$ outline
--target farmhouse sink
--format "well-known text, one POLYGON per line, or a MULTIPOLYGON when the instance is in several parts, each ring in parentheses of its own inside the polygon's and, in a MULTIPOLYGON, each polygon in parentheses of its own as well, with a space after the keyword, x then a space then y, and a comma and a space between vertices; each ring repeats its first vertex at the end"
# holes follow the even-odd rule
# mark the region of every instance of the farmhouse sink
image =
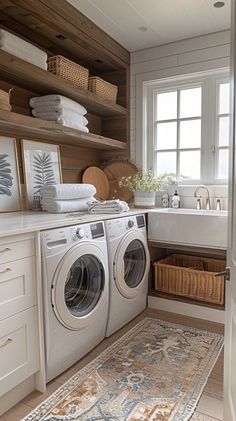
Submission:
POLYGON ((148 237, 150 241, 196 246, 222 249, 226 249, 227 245, 227 211, 206 210, 184 209, 178 209, 169 208, 165 209, 156 209, 149 212, 148 219, 148 237))

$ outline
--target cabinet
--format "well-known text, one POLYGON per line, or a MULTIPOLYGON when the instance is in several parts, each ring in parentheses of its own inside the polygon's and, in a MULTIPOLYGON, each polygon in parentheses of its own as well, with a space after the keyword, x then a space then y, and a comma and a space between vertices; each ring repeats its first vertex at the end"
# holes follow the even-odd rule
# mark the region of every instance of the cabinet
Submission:
POLYGON ((0 396, 4 395, 26 379, 30 377, 40 369, 39 324, 37 298, 36 254, 35 251, 35 239, 33 234, 28 235, 17 236, 0 239, 0 362, 0 396))

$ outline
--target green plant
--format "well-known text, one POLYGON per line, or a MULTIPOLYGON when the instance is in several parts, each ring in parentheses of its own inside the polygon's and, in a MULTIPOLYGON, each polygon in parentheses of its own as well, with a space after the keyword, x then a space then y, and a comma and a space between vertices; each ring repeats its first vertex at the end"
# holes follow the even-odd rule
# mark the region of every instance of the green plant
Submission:
POLYGON ((125 176, 121 178, 119 182, 119 186, 127 188, 132 191, 136 191, 140 190, 148 192, 153 192, 162 190, 170 181, 170 174, 164 173, 166 174, 162 174, 157 177, 153 175, 152 171, 144 172, 143 171, 139 171, 133 176, 125 176))

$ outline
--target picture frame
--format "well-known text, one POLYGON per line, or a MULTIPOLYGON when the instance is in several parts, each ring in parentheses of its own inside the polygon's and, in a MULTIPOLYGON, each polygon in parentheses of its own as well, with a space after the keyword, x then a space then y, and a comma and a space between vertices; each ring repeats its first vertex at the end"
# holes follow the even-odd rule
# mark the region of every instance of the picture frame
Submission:
POLYGON ((37 210, 41 210, 40 201, 40 188, 46 185, 59 184, 62 182, 62 177, 60 155, 60 150, 58 145, 23 139, 21 140, 22 146, 22 156, 24 177, 26 189, 26 205, 27 209, 37 210))
POLYGON ((17 212, 21 211, 22 209, 21 186, 20 181, 18 159, 17 152, 16 139, 11 137, 1 135, 0 138, 0 213, 17 212))

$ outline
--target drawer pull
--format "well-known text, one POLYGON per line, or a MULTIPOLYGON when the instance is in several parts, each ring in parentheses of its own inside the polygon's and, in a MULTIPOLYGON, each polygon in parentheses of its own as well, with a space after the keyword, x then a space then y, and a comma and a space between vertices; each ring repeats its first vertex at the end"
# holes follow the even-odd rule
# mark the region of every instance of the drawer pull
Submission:
POLYGON ((2 271, 0 271, 0 274, 4 274, 8 272, 12 271, 12 269, 8 267, 9 268, 7 268, 2 271))
POLYGON ((0 252, 1 254, 12 250, 8 247, 4 248, 6 249, 0 250, 0 252))
POLYGON ((9 338, 6 340, 6 341, 1 344, 0 343, 0 348, 2 348, 6 346, 12 342, 13 342, 13 339, 9 338))

